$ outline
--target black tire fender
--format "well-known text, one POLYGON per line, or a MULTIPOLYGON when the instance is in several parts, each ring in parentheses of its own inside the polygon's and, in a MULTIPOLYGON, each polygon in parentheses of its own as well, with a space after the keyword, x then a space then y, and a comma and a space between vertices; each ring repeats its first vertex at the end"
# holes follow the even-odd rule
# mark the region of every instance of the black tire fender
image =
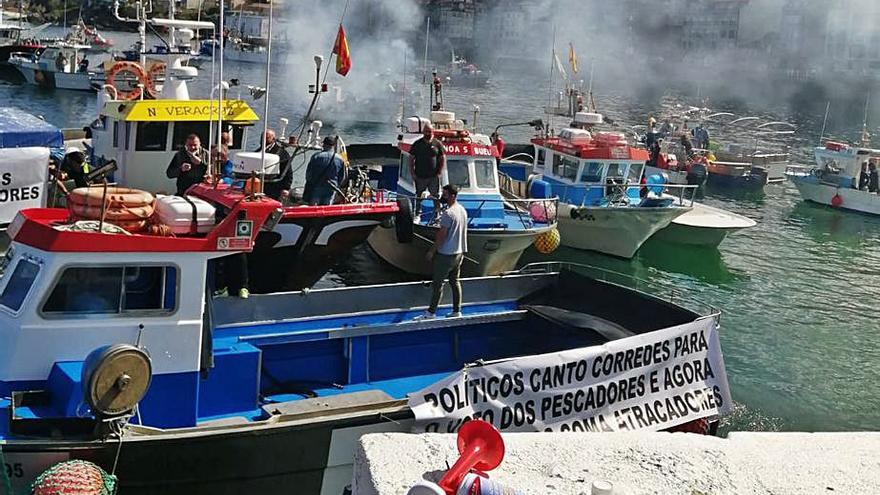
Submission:
POLYGON ((411 201, 407 198, 398 198, 397 201, 398 210, 395 214, 395 229, 398 242, 403 243, 410 243, 414 240, 413 210, 411 201))

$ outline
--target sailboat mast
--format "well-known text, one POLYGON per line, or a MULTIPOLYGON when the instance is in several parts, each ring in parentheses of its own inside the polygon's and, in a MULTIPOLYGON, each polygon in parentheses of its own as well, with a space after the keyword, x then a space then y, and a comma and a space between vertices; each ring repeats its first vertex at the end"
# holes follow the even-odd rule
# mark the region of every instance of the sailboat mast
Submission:
POLYGON ((547 114, 548 120, 548 128, 550 122, 553 103, 553 81, 554 69, 556 62, 556 54, 555 50, 556 42, 556 28, 554 24, 553 32, 552 47, 550 69, 549 75, 548 94, 547 114))
POLYGON ((430 25, 431 21, 430 17, 427 17, 426 22, 426 27, 425 46, 423 62, 423 73, 422 84, 426 84, 427 78, 427 63, 429 43, 430 29, 430 25))
POLYGON ((225 26, 225 0, 220 0, 219 25, 219 52, 218 75, 217 87, 218 89, 218 118, 217 141, 217 149, 219 150, 223 144, 222 140, 223 126, 223 103, 224 65, 225 26))

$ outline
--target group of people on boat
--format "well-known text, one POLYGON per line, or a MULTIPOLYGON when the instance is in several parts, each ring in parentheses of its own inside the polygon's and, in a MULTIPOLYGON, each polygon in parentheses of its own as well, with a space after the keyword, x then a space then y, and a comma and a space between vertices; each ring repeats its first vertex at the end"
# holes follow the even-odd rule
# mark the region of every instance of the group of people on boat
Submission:
POLYGON ((880 178, 878 175, 877 159, 872 158, 862 163, 858 181, 858 185, 857 189, 880 194, 880 178))

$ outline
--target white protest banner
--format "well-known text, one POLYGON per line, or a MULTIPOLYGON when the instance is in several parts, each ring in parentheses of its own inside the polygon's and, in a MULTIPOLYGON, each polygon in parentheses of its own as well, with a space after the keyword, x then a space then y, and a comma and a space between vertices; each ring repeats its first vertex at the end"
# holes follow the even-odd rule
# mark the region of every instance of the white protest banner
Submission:
POLYGON ((8 148, 0 149, 0 225, 10 223, 20 209, 45 206, 45 193, 48 174, 49 149, 44 147, 24 147, 22 148, 8 148))
POLYGON ((415 415, 414 432, 455 432, 466 420, 479 418, 489 422, 502 431, 599 431, 662 430, 697 419, 729 413, 731 398, 714 317, 705 318, 686 324, 610 342, 603 345, 513 359, 464 369, 410 396, 409 405, 415 415))

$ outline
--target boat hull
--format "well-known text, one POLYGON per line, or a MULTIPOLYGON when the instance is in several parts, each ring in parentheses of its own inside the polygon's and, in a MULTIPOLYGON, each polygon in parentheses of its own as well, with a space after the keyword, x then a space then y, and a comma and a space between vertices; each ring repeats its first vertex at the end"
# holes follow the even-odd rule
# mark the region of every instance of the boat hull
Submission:
POLYGON ((768 174, 767 170, 757 167, 753 168, 748 164, 727 164, 720 162, 715 162, 709 166, 707 183, 711 186, 726 188, 732 188, 750 190, 761 190, 768 182, 768 174))
POLYGON ((724 210, 700 203, 694 202, 690 211, 676 218, 666 227, 657 232, 653 237, 654 239, 672 243, 713 248, 717 247, 726 237, 730 233, 755 226, 756 222, 746 217, 724 210))
POLYGON ((23 54, 35 54, 41 47, 37 45, 7 45, 5 46, 0 46, 0 65, 9 64, 10 55, 14 53, 23 54))
MULTIPOLYGON (((116 474, 118 478, 118 494, 207 494, 275 493, 281 487, 296 487, 291 493, 339 495, 350 485, 353 459, 357 441, 362 434, 381 432, 405 432, 411 429, 412 412, 403 406, 379 411, 372 411, 325 420, 304 419, 256 427, 243 421, 240 427, 199 428, 177 432, 169 430, 148 435, 128 434, 121 447, 116 474)), ((105 442, 9 442, 3 445, 4 462, 13 467, 13 488, 20 494, 36 476, 53 464, 71 459, 91 460, 110 473, 120 443, 109 439, 105 442)))
MULTIPOLYGON (((529 247, 537 236, 551 228, 511 231, 468 231, 468 252, 462 266, 462 276, 482 276, 495 275, 513 270, 523 251, 529 247)), ((415 225, 416 236, 411 243, 399 243, 394 229, 388 228, 376 228, 368 239, 368 244, 383 259, 400 270, 413 274, 423 276, 431 276, 431 263, 425 256, 438 229, 421 225, 415 225)))
POLYGON ((874 215, 880 215, 880 195, 849 188, 841 188, 835 185, 823 184, 812 176, 807 177, 789 176, 789 178, 795 185, 804 200, 824 205, 874 215), (833 203, 833 199, 836 195, 840 197, 841 202, 838 206, 833 203))
POLYGON ((578 249, 589 250, 624 258, 632 258, 644 242, 658 231, 668 226, 672 220, 688 211, 688 208, 678 207, 667 208, 599 207, 574 208, 570 205, 560 204, 558 221, 562 245, 578 249))
POLYGON ((29 84, 35 85, 43 88, 82 91, 95 91, 88 73, 67 73, 44 70, 38 67, 34 67, 27 63, 20 63, 18 64, 12 63, 18 70, 29 84))
POLYGON ((728 229, 718 228, 697 227, 678 224, 672 222, 666 227, 657 232, 653 237, 653 239, 671 243, 707 247, 717 247, 726 237, 732 230, 728 229))

